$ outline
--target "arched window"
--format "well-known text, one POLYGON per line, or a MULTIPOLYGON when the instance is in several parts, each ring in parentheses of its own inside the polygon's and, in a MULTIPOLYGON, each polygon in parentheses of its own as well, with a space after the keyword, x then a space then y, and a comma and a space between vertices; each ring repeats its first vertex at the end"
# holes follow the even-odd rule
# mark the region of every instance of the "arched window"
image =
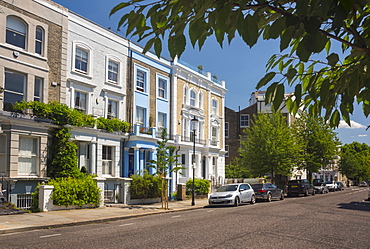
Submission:
POLYGON ((44 31, 41 27, 37 27, 36 29, 35 40, 35 53, 42 55, 43 53, 43 47, 44 35, 44 31))
POLYGON ((25 22, 23 22, 20 18, 13 16, 9 16, 7 17, 6 30, 6 43, 25 49, 26 47, 27 30, 27 26, 25 22))
POLYGON ((196 92, 193 90, 191 90, 190 93, 190 104, 191 106, 195 106, 196 100, 196 92))

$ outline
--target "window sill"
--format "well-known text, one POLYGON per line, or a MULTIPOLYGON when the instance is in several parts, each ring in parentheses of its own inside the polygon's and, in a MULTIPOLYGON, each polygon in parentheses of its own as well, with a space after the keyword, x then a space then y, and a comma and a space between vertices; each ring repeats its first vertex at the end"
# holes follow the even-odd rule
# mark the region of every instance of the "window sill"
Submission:
POLYGON ((121 84, 118 83, 120 82, 106 81, 105 84, 115 87, 120 88, 122 88, 121 84))
POLYGON ((40 59, 46 62, 47 60, 47 58, 38 54, 29 52, 28 51, 24 49, 10 44, 4 43, 0 43, 0 47, 4 47, 8 49, 13 50, 22 54, 27 55, 33 57, 37 59, 40 59))
POLYGON ((92 79, 92 76, 89 74, 85 72, 77 70, 75 70, 75 69, 71 71, 71 73, 79 75, 87 78, 92 79))

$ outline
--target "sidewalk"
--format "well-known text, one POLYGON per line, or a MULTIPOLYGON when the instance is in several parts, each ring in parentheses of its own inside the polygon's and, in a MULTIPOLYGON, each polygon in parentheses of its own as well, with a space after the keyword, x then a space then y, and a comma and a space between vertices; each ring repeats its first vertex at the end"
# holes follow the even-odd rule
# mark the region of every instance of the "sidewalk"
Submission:
POLYGON ((195 206, 191 206, 191 200, 181 201, 173 201, 169 202, 169 210, 161 209, 161 203, 157 203, 148 205, 132 205, 112 204, 108 204, 104 207, 91 209, 85 209, 65 210, 37 213, 28 213, 9 215, 0 215, 0 234, 4 234, 25 231, 60 227, 87 224, 112 221, 162 213, 172 212, 196 209, 200 209, 208 205, 208 199, 195 199, 195 206))

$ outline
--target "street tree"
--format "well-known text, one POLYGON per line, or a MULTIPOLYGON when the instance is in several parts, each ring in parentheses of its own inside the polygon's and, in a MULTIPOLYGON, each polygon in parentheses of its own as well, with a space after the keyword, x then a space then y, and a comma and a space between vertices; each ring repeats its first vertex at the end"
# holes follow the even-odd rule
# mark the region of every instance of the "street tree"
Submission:
POLYGON ((316 173, 317 171, 323 167, 326 168, 334 159, 338 157, 339 153, 339 149, 340 143, 335 133, 328 123, 326 123, 322 117, 308 115, 302 113, 300 117, 294 122, 292 127, 296 134, 297 142, 303 146, 302 154, 303 158, 303 163, 302 167, 307 170, 309 180, 312 181, 312 173, 316 173))
POLYGON ((167 145, 168 140, 167 135, 167 131, 164 127, 161 132, 161 139, 157 141, 158 147, 156 149, 156 160, 149 160, 150 165, 148 166, 155 169, 155 174, 162 179, 162 190, 161 194, 162 208, 168 209, 168 183, 167 174, 171 172, 177 172, 184 168, 177 165, 180 165, 177 160, 180 155, 175 155, 176 147, 167 145))
POLYGON ((259 40, 280 39, 280 48, 281 54, 273 55, 267 63, 267 73, 257 84, 258 89, 268 84, 266 100, 278 108, 282 102, 286 87, 294 87, 296 93, 287 100, 287 106, 292 113, 296 113, 301 105, 314 115, 324 113, 325 120, 330 120, 331 126, 338 126, 341 117, 350 125, 350 114, 353 113, 355 100, 362 106, 364 115, 368 116, 370 112, 370 71, 368 67, 370 63, 370 27, 370 6, 367 0, 273 0, 142 0, 126 0, 115 6, 111 11, 112 15, 122 10, 123 14, 118 24, 118 28, 126 27, 126 35, 138 36, 138 41, 145 41, 144 53, 153 47, 158 57, 162 53, 163 41, 167 39, 168 49, 171 57, 181 56, 189 40, 193 47, 202 48, 207 38, 214 36, 221 47, 226 41, 230 43, 234 38, 240 38, 250 47, 254 46, 259 40), (327 58, 323 61, 315 60, 312 55, 326 52, 327 58), (333 52, 331 45, 337 41, 343 50, 333 52))
POLYGON ((249 178, 253 177, 248 171, 246 167, 242 164, 240 159, 239 157, 235 157, 229 164, 225 166, 225 177, 229 179, 238 178, 249 178))
POLYGON ((271 175, 272 182, 275 182, 275 175, 278 174, 286 176, 290 174, 290 170, 300 162, 300 145, 294 140, 292 129, 287 124, 286 118, 281 113, 277 112, 278 113, 271 114, 261 113, 256 116, 250 127, 245 128, 245 138, 241 139, 241 145, 239 150, 241 158, 240 161, 253 176, 262 176, 268 173, 271 175))
POLYGON ((353 142, 350 144, 346 144, 341 147, 341 154, 340 152, 341 157, 339 166, 339 170, 344 174, 350 179, 358 182, 364 180, 370 180, 370 146, 364 143, 353 142))

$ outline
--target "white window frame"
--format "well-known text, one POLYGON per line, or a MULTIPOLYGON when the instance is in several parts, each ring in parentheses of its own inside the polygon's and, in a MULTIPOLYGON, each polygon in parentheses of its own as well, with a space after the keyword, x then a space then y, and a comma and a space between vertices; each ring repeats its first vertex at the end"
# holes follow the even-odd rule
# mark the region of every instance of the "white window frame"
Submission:
POLYGON ((218 103, 217 99, 213 98, 211 103, 212 105, 212 114, 214 115, 218 115, 218 103))
POLYGON ((189 89, 187 85, 185 85, 184 88, 184 94, 183 92, 184 95, 183 104, 186 105, 188 104, 188 95, 189 89))
POLYGON ((137 106, 136 109, 136 113, 135 124, 139 124, 140 126, 140 128, 145 128, 146 124, 146 109, 142 107, 137 106), (142 114, 142 120, 139 120, 139 113, 142 114))
POLYGON ((199 104, 199 108, 202 109, 203 109, 203 94, 200 90, 198 100, 199 104))
POLYGON ((121 68, 121 61, 117 58, 112 56, 108 56, 106 60, 106 82, 109 83, 116 85, 121 85, 121 72, 120 74, 121 68), (110 64, 111 62, 117 64, 117 72, 110 70, 110 64), (110 72, 118 74, 117 75, 117 79, 116 81, 109 79, 110 72))
POLYGON ((92 53, 92 48, 85 44, 80 42, 74 42, 73 45, 72 67, 72 71, 81 74, 92 77, 91 76, 92 70, 91 70, 93 58, 92 53), (87 52, 87 59, 86 72, 82 70, 76 68, 76 50, 79 49, 86 51, 84 52, 87 52))
POLYGON ((250 119, 249 114, 241 114, 240 117, 240 127, 249 127, 250 121, 250 119), (242 116, 243 117, 248 117, 247 120, 243 120, 242 116), (246 123, 247 121, 247 125, 246 123))
POLYGON ((73 102, 74 103, 73 108, 82 112, 85 114, 88 114, 88 97, 89 93, 75 89, 74 93, 74 97, 73 102), (78 108, 80 107, 84 107, 82 106, 77 106, 76 103, 76 99, 77 93, 80 93, 85 95, 86 96, 85 99, 85 104, 84 109, 78 108))
MULTIPOLYGON (((5 39, 6 43, 16 47, 21 48, 25 50, 27 50, 28 42, 28 24, 21 18, 17 16, 12 15, 8 15, 6 18, 6 35, 5 39), (7 39, 8 36, 7 33, 10 32, 14 35, 18 35, 24 38, 24 44, 21 44, 24 46, 19 46, 9 42, 7 39), (24 33, 20 30, 19 29, 17 30, 9 27, 9 20, 13 19, 19 21, 19 23, 24 25, 24 29, 25 29, 24 33)), ((16 26, 18 25, 13 25, 16 26)))
POLYGON ((168 99, 168 85, 169 79, 166 77, 162 77, 164 76, 157 75, 157 97, 163 99, 168 99), (161 86, 161 80, 164 84, 164 86, 161 86))
POLYGON ((42 26, 37 26, 35 30, 35 53, 41 55, 39 56, 43 56, 44 52, 44 47, 45 35, 45 31, 42 26), (40 30, 41 32, 41 39, 37 38, 37 31, 40 30), (40 47, 40 51, 37 51, 37 46, 38 48, 37 44, 40 44, 41 48, 40 47))
POLYGON ((114 164, 115 152, 115 148, 114 146, 102 145, 102 174, 104 175, 108 175, 113 176, 114 174, 114 164), (109 149, 111 149, 110 153, 109 154, 109 149))
POLYGON ((161 132, 163 128, 167 128, 167 115, 166 113, 158 112, 157 125, 159 133, 160 132, 161 132), (163 122, 163 124, 164 125, 160 126, 160 122, 161 118, 163 122))
POLYGON ((189 98, 189 105, 195 107, 196 107, 197 99, 197 91, 195 89, 191 89, 190 91, 189 98), (194 96, 192 96, 192 94, 193 92, 194 96))
POLYGON ((218 138, 219 136, 218 137, 219 130, 218 132, 219 128, 215 126, 212 126, 211 129, 211 141, 216 142, 218 142, 218 138))
POLYGON ((147 93, 148 93, 149 85, 149 80, 150 72, 149 70, 144 68, 137 65, 135 65, 135 71, 134 69, 135 76, 134 74, 135 90, 136 92, 147 93), (140 71, 143 73, 144 73, 143 81, 139 81, 142 82, 143 86, 138 86, 138 71, 140 71))
POLYGON ((229 145, 225 145, 225 149, 226 153, 225 152, 225 157, 229 157, 229 145))
MULTIPOLYGON (((23 73, 11 70, 5 69, 4 87, 4 97, 3 104, 7 103, 6 102, 6 95, 8 94, 12 94, 22 96, 22 100, 26 100, 26 91, 27 79, 27 75, 23 73), (22 92, 19 92, 11 90, 7 87, 6 79, 7 79, 6 75, 7 73, 10 74, 17 74, 23 76, 23 84, 22 88, 23 88, 22 92)), ((12 103, 13 106, 16 103, 12 103)), ((4 107, 5 109, 5 106, 4 107)))
POLYGON ((113 99, 109 99, 108 97, 107 110, 107 117, 105 117, 109 119, 118 118, 119 114, 119 101, 113 99), (114 116, 113 114, 112 116, 112 110, 110 111, 109 112, 110 104, 111 103, 117 104, 116 105, 116 110, 115 112, 113 111, 114 116))
POLYGON ((44 83, 44 79, 40 77, 35 77, 34 82, 34 101, 43 102, 43 93, 44 83), (37 90, 39 92, 39 96, 36 95, 37 90), (39 83, 35 83, 38 81, 39 81, 39 83), (38 86, 36 85, 39 84, 38 86))
POLYGON ((34 176, 38 174, 39 162, 39 149, 40 139, 37 137, 24 136, 20 136, 19 139, 18 161, 18 175, 23 176, 34 176), (25 145, 30 144, 31 146, 30 150, 27 150, 27 148, 23 150, 22 147, 27 146, 25 145), (31 166, 27 165, 31 163, 31 166))

